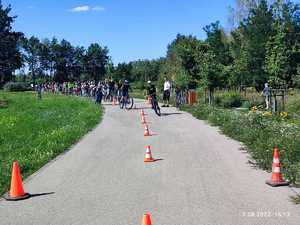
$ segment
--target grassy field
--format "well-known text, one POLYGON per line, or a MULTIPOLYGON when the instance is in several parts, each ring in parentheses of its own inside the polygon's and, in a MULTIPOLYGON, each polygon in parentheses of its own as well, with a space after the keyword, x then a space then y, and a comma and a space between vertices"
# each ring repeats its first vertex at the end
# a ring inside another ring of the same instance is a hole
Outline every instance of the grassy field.
POLYGON ((142 90, 135 88, 137 89, 133 89, 132 92, 130 92, 131 97, 136 98, 142 99, 146 99, 145 95, 146 97, 146 91, 142 91, 142 90))
POLYGON ((8 190, 10 181, 11 167, 13 161, 18 160, 20 165, 23 177, 27 177, 55 157, 66 150, 80 138, 94 127, 101 120, 102 114, 102 109, 86 98, 47 94, 44 95, 42 100, 38 100, 35 94, 30 92, 22 93, 12 93, 0 91, 0 181, 0 195, 8 190))

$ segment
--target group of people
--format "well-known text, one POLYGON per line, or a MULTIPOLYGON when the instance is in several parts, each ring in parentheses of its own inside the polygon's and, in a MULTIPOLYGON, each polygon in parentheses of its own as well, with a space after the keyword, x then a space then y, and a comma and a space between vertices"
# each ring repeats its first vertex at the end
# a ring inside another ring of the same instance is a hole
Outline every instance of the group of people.
MULTIPOLYGON (((115 98, 118 102, 122 97, 128 97, 130 91, 132 90, 128 81, 129 80, 121 80, 117 82, 112 79, 105 79, 104 81, 100 81, 97 85, 94 81, 76 82, 66 82, 60 83, 54 82, 46 83, 38 85, 37 91, 40 93, 44 91, 54 93, 60 93, 68 95, 72 95, 90 97, 94 98, 96 104, 100 104, 103 102, 101 101, 112 102, 115 98)), ((164 80, 163 99, 164 103, 162 107, 169 107, 169 104, 171 92, 171 83, 167 77, 165 77, 164 80)), ((153 82, 148 81, 147 91, 147 95, 153 97, 151 98, 157 99, 156 88, 153 82)))
POLYGON ((37 92, 42 92, 44 91, 54 93, 60 93, 68 95, 74 95, 79 96, 90 97, 95 98, 95 103, 100 104, 104 101, 112 102, 114 98, 119 98, 128 95, 130 88, 129 82, 127 80, 123 81, 116 82, 111 79, 105 79, 104 81, 100 81, 97 85, 94 81, 76 82, 68 82, 58 83, 54 82, 41 84, 36 87, 37 92))

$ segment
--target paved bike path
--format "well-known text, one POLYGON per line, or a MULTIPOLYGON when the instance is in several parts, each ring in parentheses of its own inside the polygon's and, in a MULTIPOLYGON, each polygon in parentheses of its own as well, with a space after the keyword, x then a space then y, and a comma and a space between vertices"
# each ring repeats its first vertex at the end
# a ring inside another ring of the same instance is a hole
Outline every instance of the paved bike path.
MULTIPOLYGON (((145 108, 146 118, 149 122, 150 130, 155 133, 152 137, 143 138, 143 127, 140 121, 139 110, 126 111, 113 106, 107 105, 102 123, 86 136, 70 150, 49 164, 25 181, 25 190, 33 194, 38 194, 55 192, 52 194, 37 196, 25 201, 15 202, 0 201, 0 225, 59 224, 90 225, 94 224, 107 225, 135 225, 140 224, 143 213, 148 212, 152 214, 152 225, 253 225, 257 224, 272 225, 298 225, 300 220, 300 212, 299 207, 289 202, 289 196, 295 193, 289 187, 271 188, 264 183, 270 174, 252 167, 248 163, 247 154, 239 150, 240 144, 220 134, 217 129, 208 125, 204 122, 195 119, 189 114, 177 111, 173 108, 162 108, 163 116, 158 118, 151 109, 145 108), (153 157, 161 160, 148 165, 143 162, 145 147, 148 143, 152 148, 153 157)), ((143 102, 136 102, 137 107, 149 107, 143 102)))

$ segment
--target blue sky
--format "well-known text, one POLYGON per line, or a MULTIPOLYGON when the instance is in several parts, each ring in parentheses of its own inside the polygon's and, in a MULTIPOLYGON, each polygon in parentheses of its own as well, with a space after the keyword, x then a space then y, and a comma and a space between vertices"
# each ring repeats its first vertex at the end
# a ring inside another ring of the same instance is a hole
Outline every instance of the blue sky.
POLYGON ((114 63, 125 62, 138 59, 151 59, 160 57, 165 55, 167 46, 176 36, 179 33, 196 35, 198 38, 205 39, 205 34, 202 29, 204 26, 219 20, 223 26, 227 26, 228 9, 229 5, 233 5, 234 0, 133 0, 62 0, 58 1, 50 0, 1 0, 4 5, 11 4, 13 9, 12 13, 18 16, 14 25, 15 30, 24 32, 28 36, 34 35, 40 38, 50 38, 54 36, 60 39, 65 38, 74 45, 81 45, 86 47, 93 42, 97 42, 108 47, 114 63))

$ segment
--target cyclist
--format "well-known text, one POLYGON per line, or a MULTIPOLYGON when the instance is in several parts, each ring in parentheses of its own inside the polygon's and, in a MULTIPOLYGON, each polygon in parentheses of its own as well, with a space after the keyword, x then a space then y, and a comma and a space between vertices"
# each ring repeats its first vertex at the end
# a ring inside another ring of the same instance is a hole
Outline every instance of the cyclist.
POLYGON ((148 83, 147 92, 147 93, 152 99, 151 104, 152 102, 152 109, 154 109, 154 100, 157 100, 156 92, 156 88, 154 84, 152 84, 152 83, 150 80, 146 83, 148 83))
POLYGON ((121 89, 122 95, 122 97, 128 97, 129 95, 129 89, 131 91, 132 90, 129 84, 128 80, 125 80, 123 84, 121 89))
POLYGON ((132 90, 129 84, 128 80, 125 80, 121 88, 121 99, 122 103, 120 103, 121 105, 120 104, 121 108, 123 108, 125 103, 126 105, 129 97, 129 91, 133 91, 132 90))

